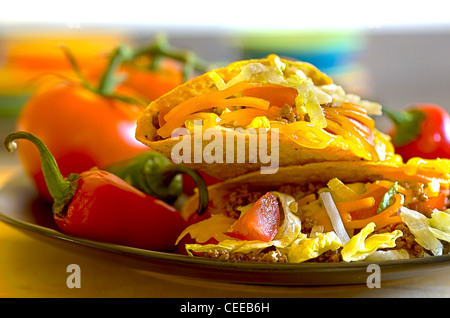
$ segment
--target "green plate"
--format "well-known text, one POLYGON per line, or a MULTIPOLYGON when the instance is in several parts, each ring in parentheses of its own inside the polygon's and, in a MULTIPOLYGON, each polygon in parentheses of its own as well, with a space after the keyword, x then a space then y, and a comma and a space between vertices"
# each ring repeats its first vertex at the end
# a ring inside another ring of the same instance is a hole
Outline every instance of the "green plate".
MULTIPOLYGON (((352 263, 322 264, 307 263, 297 264, 282 264, 260 263, 227 261, 192 257, 171 253, 152 251, 78 238, 60 232, 53 220, 49 204, 38 198, 33 186, 27 177, 21 174, 0 189, 0 220, 37 239, 73 252, 122 264, 130 268, 186 277, 232 283, 276 285, 314 285, 365 284, 373 272, 368 269, 369 263, 359 262, 352 263)), ((418 259, 376 262, 379 267, 382 281, 408 278, 433 274, 440 270, 448 269, 450 265, 450 255, 418 259)))

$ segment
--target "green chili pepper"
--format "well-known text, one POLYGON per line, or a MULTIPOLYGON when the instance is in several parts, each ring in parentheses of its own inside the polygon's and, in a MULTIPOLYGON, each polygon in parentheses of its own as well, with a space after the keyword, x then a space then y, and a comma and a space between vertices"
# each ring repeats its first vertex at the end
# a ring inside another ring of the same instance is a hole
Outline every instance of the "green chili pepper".
POLYGON ((181 194, 183 185, 182 174, 190 176, 197 184, 199 196, 199 204, 197 212, 200 216, 206 209, 209 201, 207 187, 205 182, 201 176, 195 171, 184 165, 172 163, 167 157, 155 152, 149 151, 127 160, 115 164, 108 168, 107 170, 119 177, 131 185, 152 196, 160 199, 168 203, 173 203, 181 194))
POLYGON ((399 182, 395 182, 388 190, 383 197, 377 210, 377 214, 381 213, 391 205, 393 204, 395 195, 398 193, 398 187, 397 189, 398 183, 399 182))

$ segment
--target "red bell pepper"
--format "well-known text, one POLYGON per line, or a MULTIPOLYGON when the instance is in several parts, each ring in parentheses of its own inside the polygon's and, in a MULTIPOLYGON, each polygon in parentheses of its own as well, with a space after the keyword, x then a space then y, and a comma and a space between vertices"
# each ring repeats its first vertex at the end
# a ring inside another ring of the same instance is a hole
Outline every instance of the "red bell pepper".
POLYGON ((278 202, 275 196, 270 191, 264 195, 246 212, 234 223, 231 233, 227 233, 227 235, 244 240, 258 240, 267 242, 272 240, 277 234, 280 221, 280 215, 278 202))
POLYGON ((66 179, 61 175, 55 159, 42 141, 30 133, 20 131, 11 133, 5 138, 4 144, 8 151, 13 151, 15 147, 14 139, 26 139, 35 144, 40 153, 43 173, 50 193, 54 201, 52 209, 55 222, 60 229, 69 235, 151 250, 171 250, 175 248, 175 242, 178 236, 186 226, 186 222, 175 208, 160 200, 148 195, 132 186, 113 174, 103 170, 91 170, 76 174, 70 174, 66 179))
POLYGON ((395 111, 384 108, 383 111, 394 123, 394 129, 390 134, 396 151, 406 161, 414 157, 420 157, 425 159, 450 158, 450 116, 442 107, 432 104, 417 104, 405 111, 395 111))

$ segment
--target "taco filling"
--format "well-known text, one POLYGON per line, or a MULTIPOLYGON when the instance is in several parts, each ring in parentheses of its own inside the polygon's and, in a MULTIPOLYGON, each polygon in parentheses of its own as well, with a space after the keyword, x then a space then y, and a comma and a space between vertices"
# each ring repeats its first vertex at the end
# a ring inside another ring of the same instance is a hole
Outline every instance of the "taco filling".
POLYGON ((362 100, 356 95, 346 94, 342 87, 335 84, 316 85, 301 69, 285 64, 277 55, 269 55, 268 65, 258 62, 249 63, 243 67, 240 73, 227 82, 213 70, 208 75, 212 79, 217 90, 206 94, 192 97, 169 109, 162 108, 159 114, 157 134, 162 138, 168 138, 175 129, 182 127, 192 128, 194 120, 202 120, 203 129, 219 126, 226 128, 280 128, 280 133, 292 139, 301 146, 323 149, 334 139, 340 136, 349 142, 354 152, 368 159, 379 160, 380 155, 376 146, 374 133, 375 123, 369 115, 381 115, 381 104, 362 100), (311 129, 314 140, 300 132, 311 129))
POLYGON ((450 191, 448 185, 432 179, 428 181, 385 178, 370 181, 345 183, 338 178, 332 178, 327 182, 314 182, 298 185, 288 183, 274 187, 250 187, 244 183, 238 184, 230 191, 222 191, 223 196, 218 196, 210 202, 209 217, 191 225, 180 235, 178 242, 184 246, 190 256, 245 261, 300 263, 305 262, 340 262, 369 261, 416 258, 442 255, 450 252, 450 191))

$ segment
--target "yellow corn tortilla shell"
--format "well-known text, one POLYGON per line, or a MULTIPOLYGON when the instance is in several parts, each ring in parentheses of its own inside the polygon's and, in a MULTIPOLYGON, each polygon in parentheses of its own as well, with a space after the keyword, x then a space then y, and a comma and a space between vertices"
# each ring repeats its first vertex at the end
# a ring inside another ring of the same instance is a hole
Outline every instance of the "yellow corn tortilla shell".
MULTIPOLYGON (((152 149, 161 153, 167 157, 172 158, 171 153, 174 146, 179 143, 182 137, 161 139, 157 134, 157 128, 154 123, 158 121, 158 115, 162 106, 170 109, 190 98, 218 90, 208 72, 183 84, 151 103, 145 110, 137 122, 136 139, 152 149)), ((277 134, 278 140, 278 166, 301 165, 309 163, 328 161, 394 160, 394 149, 388 137, 375 129, 374 133, 375 143, 381 146, 386 155, 381 158, 365 158, 351 150, 349 143, 339 136, 328 142, 326 146, 316 147, 305 147, 300 145, 292 139, 282 134, 277 134)), ((263 163, 259 160, 255 163, 250 163, 247 156, 244 163, 239 163, 235 160, 231 162, 226 160, 224 148, 222 163, 194 162, 194 154, 192 150, 189 162, 182 162, 191 168, 200 170, 216 178, 223 180, 255 171, 260 171, 262 167, 271 165, 267 163, 263 163)), ((321 72, 314 66, 306 62, 292 61, 281 59, 288 67, 294 67, 300 69, 313 81, 316 86, 331 84, 333 79, 321 72)), ((255 59, 235 62, 226 67, 214 70, 226 83, 239 74, 245 65, 258 62, 269 66, 269 59, 255 59)), ((234 155, 241 151, 247 155, 251 146, 248 137, 245 142, 245 149, 235 147, 234 155)), ((270 141, 272 137, 270 129, 267 133, 267 149, 271 149, 272 145, 270 141)), ((219 126, 224 141, 227 129, 219 126)), ((202 144, 203 149, 212 141, 203 139, 202 144)), ((191 135, 193 145, 194 136, 191 135)))
MULTIPOLYGON (((224 200, 225 196, 233 191, 239 186, 245 186, 251 191, 269 191, 274 190, 284 185, 305 185, 311 183, 318 183, 327 184, 331 179, 336 178, 345 183, 366 182, 374 182, 378 180, 425 182, 423 183, 438 182, 444 187, 448 187, 450 183, 450 166, 444 170, 429 164, 423 164, 419 161, 418 163, 404 163, 398 164, 383 162, 331 162, 313 163, 300 166, 280 167, 276 174, 262 174, 258 172, 254 172, 236 177, 208 187, 208 190, 210 202, 217 202, 217 200, 224 200)), ((187 200, 182 209, 182 214, 186 219, 190 215, 195 212, 198 206, 198 196, 194 195, 187 200)))

